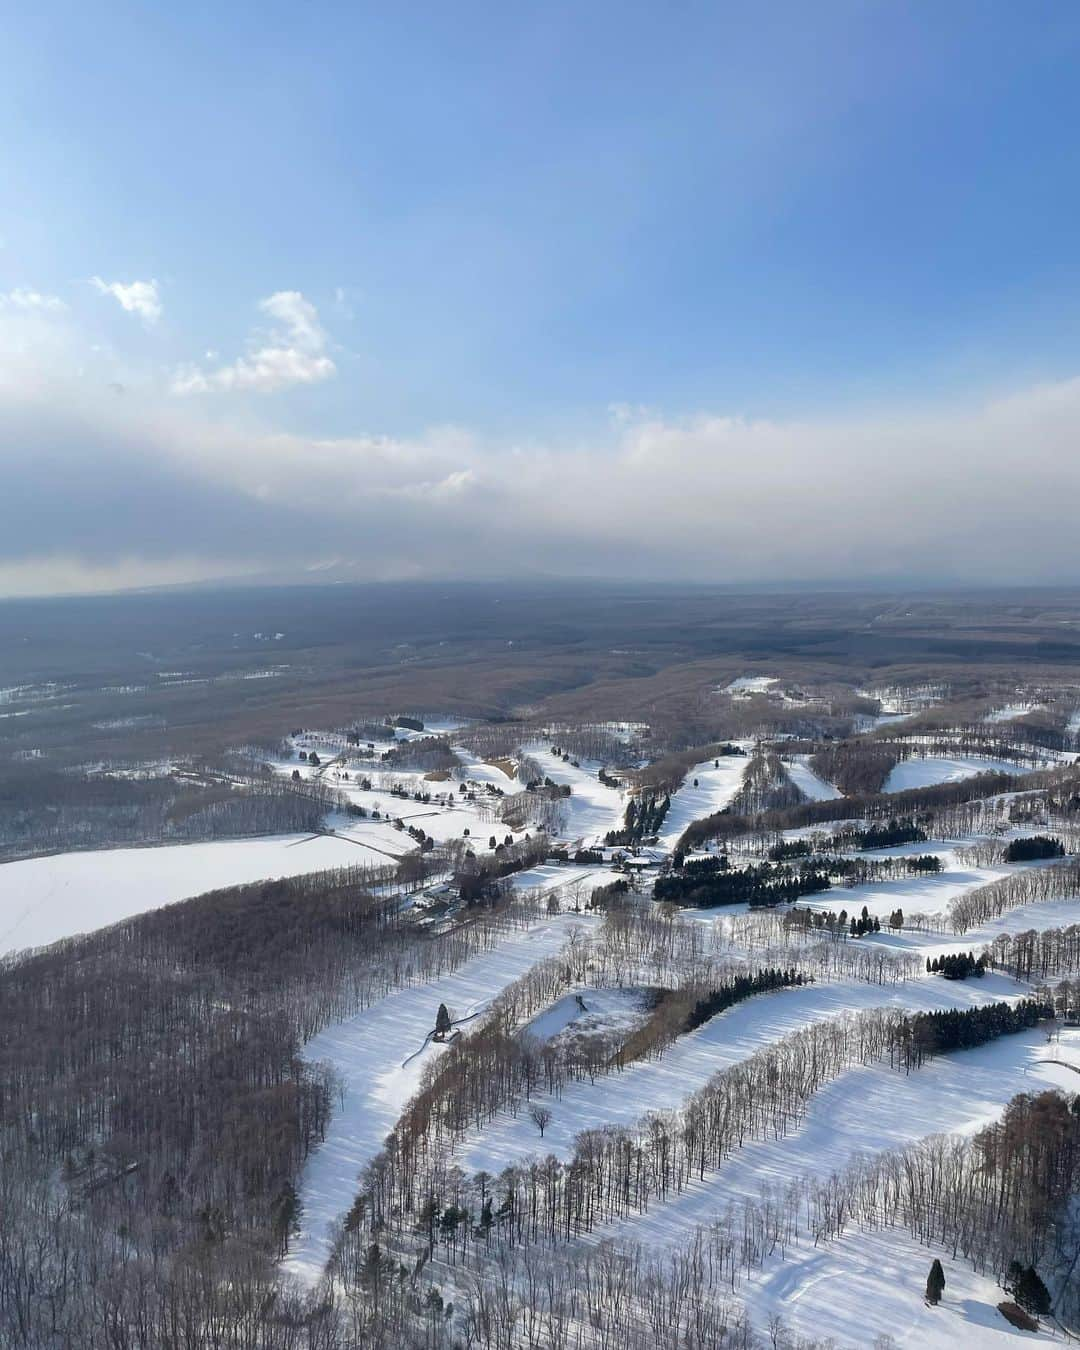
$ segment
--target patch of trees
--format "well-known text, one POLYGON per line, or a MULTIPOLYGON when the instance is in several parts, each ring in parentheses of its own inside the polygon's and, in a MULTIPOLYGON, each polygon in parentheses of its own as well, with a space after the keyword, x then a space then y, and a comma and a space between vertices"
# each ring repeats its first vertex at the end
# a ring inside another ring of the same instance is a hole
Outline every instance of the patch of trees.
POLYGON ((753 976, 739 976, 726 985, 709 991, 697 1000, 687 1016, 682 1029, 686 1032, 692 1031, 726 1009, 757 994, 784 988, 800 986, 807 982, 809 978, 794 969, 785 970, 771 968, 757 971, 753 976))
POLYGON ((985 954, 976 958, 972 952, 948 954, 926 959, 926 973, 940 974, 947 980, 964 980, 970 977, 982 978, 990 961, 985 954))
MULTIPOLYGON (((827 801, 809 801, 776 809, 728 809, 693 822, 678 841, 680 850, 690 852, 713 839, 722 841, 758 833, 773 836, 782 832, 842 820, 889 820, 895 818, 927 816, 935 822, 985 819, 986 808, 982 800, 1013 792, 1028 793, 1042 791, 1056 799, 1067 799, 1080 788, 1080 772, 1071 767, 1024 775, 994 772, 895 793, 866 795, 827 801), (973 807, 966 813, 956 808, 973 807)), ((1008 803, 1001 803, 999 809, 1009 812, 1008 803)))
POLYGON ((341 795, 317 782, 300 782, 256 769, 193 771, 185 775, 119 776, 108 773, 60 773, 23 764, 14 772, 0 771, 0 861, 57 851, 138 843, 182 842, 273 833, 312 832, 320 827, 325 813, 342 805, 341 795))
POLYGON ((473 856, 464 858, 454 875, 454 883, 462 900, 469 905, 497 898, 502 893, 497 883, 510 876, 534 866, 543 861, 549 852, 545 838, 527 838, 516 843, 498 845, 493 854, 480 858, 473 856))
POLYGON ((864 796, 879 793, 892 770, 901 759, 901 750, 893 744, 881 744, 861 739, 832 745, 819 750, 810 758, 809 765, 818 776, 833 784, 848 796, 864 796))
POLYGON ((1058 858, 1064 858, 1066 850, 1060 839, 1044 835, 1035 835, 1026 837, 1019 837, 1010 841, 1005 848, 1004 861, 1009 863, 1058 858))
POLYGON ((1064 927, 1001 935, 994 940, 989 950, 994 964, 1007 971, 1020 981, 1080 973, 1080 923, 1064 927))
MULTIPOLYGON (((751 756, 744 774, 739 790, 726 810, 733 815, 788 809, 803 801, 805 796, 790 779, 778 754, 772 748, 761 746, 751 756)), ((680 845, 688 838, 689 829, 680 841, 680 845)))
POLYGON ((396 985, 448 971, 492 943, 502 924, 534 916, 536 907, 523 901, 438 938, 417 930, 396 899, 367 893, 360 870, 240 886, 153 911, 105 930, 0 964, 0 1339, 4 1347, 230 1344, 289 1350, 312 1344, 345 1347, 347 1327, 330 1308, 284 1289, 273 1270, 300 1218, 295 1184, 305 1157, 323 1135, 338 1091, 332 1068, 304 1060, 303 1043, 328 1022, 348 1015, 396 985))
POLYGON ((915 1014, 905 1020, 905 1025, 893 1045, 896 1063, 906 1071, 919 1067, 924 1060, 947 1052, 976 1047, 1002 1036, 1034 1027, 1041 1021, 1054 1018, 1054 1009, 1049 1003, 1033 998, 1010 1004, 1002 1002, 965 1010, 949 1009, 915 1014))
POLYGON ((911 818, 893 818, 887 821, 861 829, 855 829, 837 832, 830 837, 826 847, 836 849, 872 850, 893 847, 913 842, 925 842, 929 837, 926 831, 911 818))
POLYGON ((564 1164, 553 1158, 506 1168, 491 1195, 487 1173, 468 1179, 446 1162, 397 1140, 391 1150, 397 1165, 379 1159, 365 1170, 353 1232, 346 1232, 338 1249, 338 1267, 348 1286, 371 1233, 407 1235, 413 1214, 429 1203, 463 1212, 469 1219, 456 1227, 448 1253, 456 1263, 472 1245, 496 1238, 501 1245, 522 1246, 570 1241, 601 1224, 624 1219, 675 1196, 719 1167, 748 1140, 765 1137, 781 1138, 798 1126, 812 1097, 824 1084, 853 1065, 887 1058, 895 1067, 911 1072, 928 1056, 973 1045, 1032 1024, 1041 1016, 1039 1006, 1030 1003, 913 1018, 895 1010, 877 1009, 811 1024, 716 1074, 675 1113, 648 1112, 635 1128, 587 1129, 578 1136, 574 1156, 564 1164), (486 1231, 475 1222, 490 1195, 492 1224, 486 1231))
POLYGON ((797 870, 785 864, 765 862, 739 869, 731 868, 726 854, 687 863, 683 867, 658 878, 654 884, 653 899, 698 908, 747 903, 753 906, 769 906, 792 902, 802 896, 827 890, 831 884, 827 872, 811 868, 797 870))
POLYGON ((973 889, 957 897, 949 906, 948 919, 953 932, 960 934, 989 921, 1012 909, 1032 903, 1074 898, 1080 895, 1080 859, 1068 859, 1042 868, 1026 869, 973 889))
POLYGON ((644 839, 657 835, 670 808, 670 796, 661 797, 645 795, 637 798, 631 797, 627 804, 622 829, 607 832, 604 843, 610 846, 636 846, 644 839))

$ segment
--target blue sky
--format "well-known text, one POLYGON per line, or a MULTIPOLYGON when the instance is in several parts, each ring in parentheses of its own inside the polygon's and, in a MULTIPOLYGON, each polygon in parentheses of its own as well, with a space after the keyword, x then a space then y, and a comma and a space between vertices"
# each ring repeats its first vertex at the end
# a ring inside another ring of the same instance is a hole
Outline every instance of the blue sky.
POLYGON ((11 321, 26 319, 27 294, 54 300, 67 336, 14 335, 20 359, 130 395, 132 437, 149 408, 179 403, 204 433, 422 442, 449 426, 495 461, 509 444, 601 457, 626 421, 736 418, 792 424, 857 419, 880 425, 1071 379, 1080 365, 1079 8, 1069 1, 821 4, 278 5, 42 4, 10 16, 0 54, 4 173, 0 177, 0 286, 11 321), (252 353, 295 351, 301 365, 252 376, 252 353), (121 289, 152 284, 150 312, 121 289))

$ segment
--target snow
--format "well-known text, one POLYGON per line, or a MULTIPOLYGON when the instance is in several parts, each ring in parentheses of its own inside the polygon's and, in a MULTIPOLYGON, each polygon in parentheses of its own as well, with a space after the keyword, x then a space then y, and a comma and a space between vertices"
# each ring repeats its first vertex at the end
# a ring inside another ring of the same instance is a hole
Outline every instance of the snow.
POLYGON ((981 773, 994 772, 1017 774, 1032 772, 1033 767, 1019 765, 1013 762, 977 756, 918 756, 901 761, 894 766, 883 787, 883 792, 890 793, 959 780, 981 773))
MULTIPOLYGON (((0 955, 20 949, 37 947, 111 924, 152 909, 212 890, 267 878, 290 877, 327 869, 386 862, 385 855, 365 846, 355 837, 291 835, 264 838, 64 853, 0 864, 0 955)), ((372 833, 368 837, 381 847, 383 838, 372 833)))
POLYGON ((753 695, 767 693, 773 685, 778 684, 778 677, 766 676, 751 676, 747 675, 736 678, 721 691, 728 693, 735 697, 747 698, 753 695))
POLYGON ((619 828, 622 824, 626 798, 624 790, 603 785, 597 776, 600 765, 581 762, 578 767, 545 749, 530 745, 525 752, 540 768, 545 777, 560 785, 570 784, 572 795, 561 803, 565 812, 566 826, 561 832, 567 839, 578 841, 584 846, 602 842, 605 833, 619 828))
POLYGON ((596 924, 594 916, 566 914, 506 938, 494 949, 471 958, 453 973, 425 985, 398 990, 356 1015, 323 1030, 308 1043, 303 1054, 310 1062, 331 1061, 341 1076, 345 1092, 343 1104, 333 1113, 325 1141, 308 1157, 298 1188, 303 1208, 302 1228, 285 1263, 288 1269, 310 1281, 318 1279, 329 1256, 333 1224, 352 1206, 361 1169, 378 1152, 408 1100, 416 1093, 425 1066, 446 1048, 425 1038, 433 1028, 439 1005, 444 1002, 456 1022, 480 1013, 501 990, 541 960, 560 951, 572 930, 596 924))
POLYGON ((863 1350, 887 1335, 903 1350, 957 1350, 958 1346, 987 1350, 1015 1350, 1017 1344, 1061 1342, 1046 1329, 1038 1334, 1015 1331, 995 1309, 1007 1297, 992 1279, 976 1274, 965 1260, 944 1249, 924 1247, 900 1228, 870 1231, 853 1227, 840 1239, 816 1248, 808 1244, 776 1257, 739 1287, 739 1297, 748 1307, 754 1327, 765 1331, 773 1314, 780 1317, 789 1333, 835 1344, 837 1350, 863 1350), (934 1256, 941 1259, 947 1281, 944 1297, 936 1309, 926 1305, 924 1295, 926 1278, 934 1256))
POLYGON ((785 761, 784 767, 794 785, 809 799, 814 801, 835 800, 843 797, 843 793, 836 787, 819 776, 809 767, 808 756, 796 756, 790 761, 785 761))
POLYGON ((530 1021, 524 1029, 531 1036, 541 1041, 566 1040, 568 1031, 572 1038, 600 1033, 617 1033, 623 1036, 643 1021, 646 1014, 643 991, 631 988, 597 989, 583 986, 568 993, 530 1021))
POLYGON ((972 1133, 997 1119, 1013 1095, 1053 1088, 1073 1092, 1080 1067, 1080 1031, 1062 1030, 1060 1044, 1048 1045, 1044 1029, 1035 1028, 968 1050, 941 1055, 907 1076, 883 1063, 857 1067, 840 1074, 815 1094, 800 1125, 783 1139, 756 1140, 735 1151, 720 1169, 667 1203, 654 1203, 649 1213, 603 1226, 591 1236, 594 1241, 610 1236, 631 1236, 655 1251, 677 1245, 699 1224, 707 1224, 733 1200, 758 1196, 763 1185, 779 1189, 802 1177, 824 1179, 859 1156, 906 1146, 932 1134, 947 1132, 972 1133))
POLYGON ((894 987, 842 982, 813 984, 757 996, 732 1007, 676 1041, 661 1058, 640 1061, 596 1080, 566 1083, 557 1097, 534 1093, 531 1100, 549 1106, 553 1114, 541 1146, 525 1115, 503 1112, 482 1130, 470 1132, 458 1152, 457 1161, 468 1173, 483 1169, 494 1174, 537 1153, 566 1160, 572 1155, 576 1138, 582 1130, 606 1125, 633 1127, 647 1111, 676 1109, 719 1070, 739 1062, 769 1044, 813 1022, 828 1019, 849 1010, 890 1006, 915 1011, 976 1006, 1025 992, 1025 988, 1005 976, 989 975, 980 980, 946 981, 938 977, 923 977, 894 987))
POLYGON ((994 709, 983 718, 984 723, 995 725, 1011 722, 1031 712, 1044 709, 1046 705, 1035 702, 1018 702, 994 709))
POLYGON ((672 795, 669 809, 658 837, 660 845, 668 851, 672 850, 687 827, 694 821, 719 811, 730 803, 738 792, 749 761, 748 756, 720 756, 717 767, 712 759, 703 762, 690 770, 679 789, 672 795))

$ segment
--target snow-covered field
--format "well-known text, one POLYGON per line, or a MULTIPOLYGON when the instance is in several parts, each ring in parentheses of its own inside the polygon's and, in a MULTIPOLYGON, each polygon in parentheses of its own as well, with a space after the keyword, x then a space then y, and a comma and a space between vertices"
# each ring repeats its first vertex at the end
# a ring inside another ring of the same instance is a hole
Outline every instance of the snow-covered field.
POLYGON ((807 761, 809 757, 800 755, 785 763, 784 767, 794 785, 810 800, 836 800, 844 795, 839 789, 822 778, 811 769, 807 761))
POLYGON ((980 773, 995 772, 1015 774, 1029 772, 1031 768, 1008 761, 976 756, 916 756, 895 764, 884 785, 883 791, 889 793, 960 780, 980 773))
POLYGON ((1006 977, 989 976, 980 981, 952 982, 930 976, 887 988, 863 983, 828 983, 809 985, 754 997, 718 1015, 693 1032, 679 1038, 661 1058, 638 1062, 596 1080, 568 1083, 555 1099, 533 1094, 553 1110, 542 1143, 525 1112, 501 1114, 486 1127, 467 1136, 457 1160, 466 1171, 486 1170, 496 1175, 507 1166, 534 1155, 570 1158, 579 1131, 607 1126, 633 1127, 648 1110, 673 1110, 718 1072, 802 1027, 849 1010, 891 1006, 917 1012, 950 1007, 965 1008, 1016 996, 1024 990, 1006 977))
POLYGON ((627 798, 624 789, 610 787, 600 782, 597 775, 600 765, 581 762, 578 767, 545 749, 534 745, 526 748, 528 755, 555 784, 571 786, 571 796, 562 803, 566 822, 560 833, 568 840, 579 841, 584 846, 600 843, 607 832, 619 828, 622 824, 627 798))
POLYGON ((593 1242, 623 1232, 655 1250, 680 1244, 696 1225, 706 1225, 732 1200, 758 1197, 763 1186, 782 1187, 804 1176, 823 1179, 861 1155, 904 1146, 937 1132, 971 1133, 996 1119, 1012 1095, 1055 1087, 1072 1093, 1080 1070, 1080 1031, 1062 1031, 1060 1044, 1047 1045, 1045 1032, 1037 1027, 973 1049, 940 1056, 907 1076, 883 1064, 856 1067, 841 1074, 815 1094, 800 1125, 784 1138, 749 1141, 716 1172, 667 1203, 655 1203, 648 1213, 595 1230, 593 1242))
POLYGON ((693 821, 719 811, 730 803, 739 790, 749 759, 741 755, 705 761, 690 770, 679 789, 672 795, 670 805, 659 835, 659 845, 669 851, 673 849, 684 831, 693 821))
POLYGON ((220 888, 268 878, 297 876, 320 870, 386 862, 386 852, 404 853, 400 835, 387 826, 370 825, 362 832, 353 830, 348 837, 291 835, 153 847, 72 852, 0 864, 0 954, 43 945, 105 926, 169 903, 220 888), (365 840, 384 852, 363 845, 365 840))
POLYGON ((951 1251, 926 1248, 900 1228, 870 1231, 854 1226, 839 1240, 816 1247, 806 1244, 776 1257, 741 1286, 738 1294, 748 1307, 755 1327, 767 1332, 772 1318, 779 1318, 783 1331, 843 1350, 868 1350, 876 1344, 891 1344, 903 1350, 1013 1350, 1028 1343, 1063 1344, 1047 1328, 1039 1333, 1018 1333, 995 1309, 1006 1295, 992 1280, 976 1274, 963 1258, 954 1258, 951 1251), (937 1308, 925 1304, 924 1293, 928 1270, 935 1256, 941 1260, 946 1276, 945 1295, 937 1308))

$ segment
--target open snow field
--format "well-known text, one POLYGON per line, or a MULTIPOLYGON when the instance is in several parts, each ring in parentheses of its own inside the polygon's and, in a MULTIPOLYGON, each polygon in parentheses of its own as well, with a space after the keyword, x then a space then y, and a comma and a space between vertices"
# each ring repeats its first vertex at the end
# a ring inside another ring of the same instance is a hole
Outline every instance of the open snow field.
POLYGON ((551 750, 529 745, 527 755, 538 764, 544 774, 557 784, 570 784, 571 796, 562 803, 566 823, 560 833, 567 839, 578 841, 584 846, 602 843, 605 834, 620 827, 623 820, 627 797, 623 789, 610 787, 600 782, 597 773, 601 765, 582 762, 580 768, 552 754, 551 750))
POLYGON ((386 853, 363 845, 364 836, 381 850, 403 852, 400 837, 388 825, 360 837, 291 835, 179 845, 72 852, 0 864, 0 954, 47 944, 108 925, 155 908, 216 889, 269 878, 290 877, 326 869, 387 862, 386 853))
POLYGON ((892 1343, 903 1350, 1013 1350, 1028 1343, 1063 1344, 1048 1330, 1030 1334, 1013 1329, 995 1309, 1006 1296, 993 1280, 976 1274, 963 1258, 953 1258, 950 1251, 927 1248, 898 1228, 871 1231, 853 1226, 841 1239, 815 1248, 808 1243, 775 1258, 740 1286, 739 1296, 749 1308, 755 1327, 765 1331, 772 1316, 778 1316, 791 1334, 836 1345, 836 1350, 867 1350, 881 1337, 893 1337, 892 1343), (934 1256, 940 1257, 946 1276, 945 1294, 938 1308, 927 1307, 924 1298, 926 1276, 934 1256))
POLYGON ((689 771, 682 784, 673 795, 659 837, 660 846, 669 851, 674 848, 682 834, 693 821, 719 811, 729 804, 739 790, 750 758, 741 756, 722 756, 718 762, 711 759, 703 762, 689 771))
POLYGON ((318 1278, 331 1251, 330 1228, 351 1206, 361 1168, 377 1153, 408 1100, 416 1093, 425 1065, 442 1053, 444 1046, 428 1040, 440 1003, 445 1003, 455 1021, 470 1018, 483 1010, 499 992, 537 962, 560 951, 572 929, 588 929, 598 921, 594 915, 563 914, 503 939, 494 950, 472 957, 454 973, 427 984, 400 989, 352 1017, 323 1030, 308 1043, 303 1053, 309 1061, 330 1061, 340 1074, 344 1088, 344 1103, 333 1113, 326 1139, 306 1161, 299 1188, 303 1208, 302 1231, 292 1245, 286 1266, 310 1281, 318 1278))
POLYGON ((1008 761, 976 756, 937 757, 933 756, 916 756, 900 762, 892 769, 883 787, 883 792, 890 793, 964 779, 980 773, 995 772, 1015 774, 1033 771, 1033 766, 1024 766, 1008 761))
POLYGON ((796 787, 810 800, 836 800, 844 795, 839 789, 816 774, 810 767, 808 763, 809 756, 796 756, 790 761, 785 761, 784 767, 789 777, 796 787))

